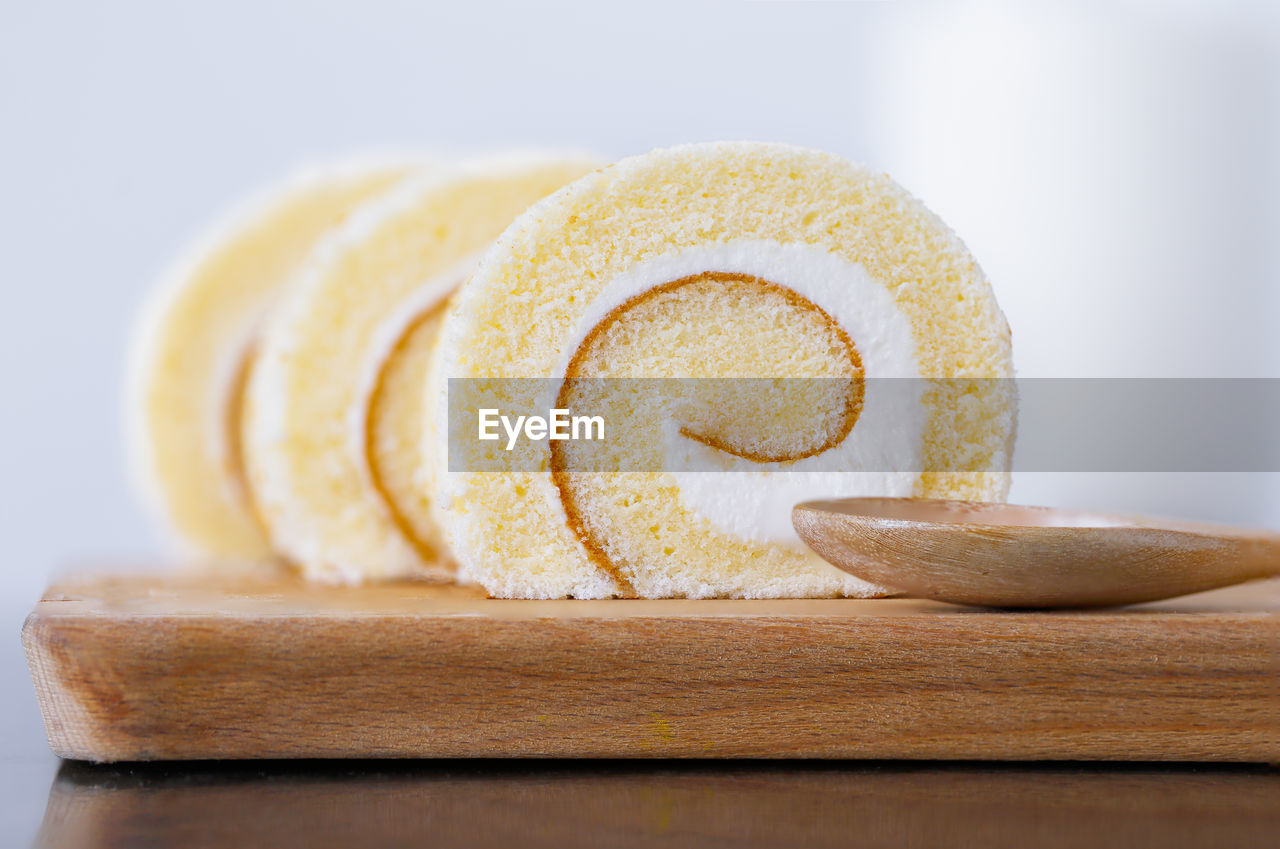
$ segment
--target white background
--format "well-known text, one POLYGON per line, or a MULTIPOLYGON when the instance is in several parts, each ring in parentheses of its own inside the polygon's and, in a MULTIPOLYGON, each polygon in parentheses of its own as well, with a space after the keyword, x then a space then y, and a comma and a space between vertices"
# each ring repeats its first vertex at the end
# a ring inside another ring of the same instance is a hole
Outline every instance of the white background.
MULTIPOLYGON (((157 538, 127 486, 119 422, 123 358, 135 309, 158 272, 215 211, 304 159, 378 148, 494 149, 509 145, 570 145, 617 157, 679 142, 738 138, 787 141, 832 150, 885 169, 937 211, 963 236, 992 279, 1014 329, 1015 358, 1024 375, 1280 376, 1280 68, 1280 18, 1267 3, 695 3, 265 2, 45 2, 0 5, 0 338, 4 407, 0 427, 0 569, 5 663, 17 665, 17 624, 55 569, 158 554, 157 538)), ((1272 476, 1032 476, 1016 484, 1015 499, 1184 514, 1280 527, 1280 488, 1272 476)), ((5 693, 25 723, 35 716, 30 692, 5 693)))

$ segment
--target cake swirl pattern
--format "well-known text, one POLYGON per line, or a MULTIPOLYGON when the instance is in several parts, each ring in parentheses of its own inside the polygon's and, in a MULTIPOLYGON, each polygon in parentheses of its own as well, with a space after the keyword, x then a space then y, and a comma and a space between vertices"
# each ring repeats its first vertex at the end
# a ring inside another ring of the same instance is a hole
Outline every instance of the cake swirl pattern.
POLYGON ((975 382, 961 389, 947 377, 1010 377, 1008 328, 976 263, 945 225, 889 180, 832 156, 776 144, 692 145, 633 158, 578 181, 527 212, 487 252, 446 320, 432 384, 438 416, 432 434, 445 427, 445 378, 563 378, 557 406, 581 406, 581 378, 823 378, 799 383, 809 394, 680 401, 676 424, 654 439, 670 411, 638 397, 622 426, 636 429, 638 450, 700 456, 711 471, 575 471, 573 443, 548 442, 545 471, 448 472, 436 508, 465 574, 496 597, 713 596, 745 597, 871 595, 881 591, 825 564, 800 544, 789 527, 789 505, 806 498, 861 494, 1003 498, 1013 434, 1014 397, 1008 381, 975 382), (901 378, 910 391, 888 391, 885 378, 901 378), (938 471, 964 459, 970 472, 938 471))
MULTIPOLYGON (((823 453, 840 444, 852 430, 862 409, 864 390, 862 359, 847 332, 824 310, 792 290, 751 275, 720 272, 702 272, 648 289, 616 308, 592 328, 570 359, 555 407, 563 409, 596 409, 597 402, 579 388, 598 385, 578 379, 620 377, 619 369, 609 367, 627 353, 627 336, 644 339, 649 344, 663 312, 679 312, 683 322, 700 309, 713 311, 724 302, 758 301, 769 318, 781 317, 817 348, 827 347, 830 361, 818 369, 822 377, 835 379, 834 398, 810 399, 814 413, 801 422, 783 421, 783 427, 768 427, 769 415, 789 401, 776 386, 764 400, 768 408, 754 410, 731 390, 734 383, 711 381, 688 385, 700 397, 702 416, 695 412, 675 424, 678 436, 716 451, 757 464, 790 463, 823 453), (712 416, 707 406, 720 400, 712 416)), ((636 568, 618 564, 606 552, 610 547, 592 519, 604 507, 592 497, 595 476, 572 472, 573 443, 550 442, 552 474, 569 524, 593 562, 612 577, 625 595, 637 595, 632 576, 636 568)), ((687 349, 672 354, 681 358, 686 371, 716 371, 705 359, 687 349)), ((807 385, 825 390, 830 384, 825 381, 807 385)), ((703 335, 696 344, 704 346, 710 341, 703 335)), ((748 393, 755 389, 754 383, 747 383, 748 393)), ((634 422, 636 410, 626 417, 634 422)), ((634 490, 639 480, 627 484, 634 490)))

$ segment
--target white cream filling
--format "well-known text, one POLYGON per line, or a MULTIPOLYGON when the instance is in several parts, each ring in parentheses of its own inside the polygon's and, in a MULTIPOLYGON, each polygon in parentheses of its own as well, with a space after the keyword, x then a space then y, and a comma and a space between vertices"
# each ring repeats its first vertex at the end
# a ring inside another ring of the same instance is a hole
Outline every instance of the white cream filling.
MULTIPOLYGON (((226 470, 242 467, 242 458, 233 457, 235 437, 230 428, 239 426, 239 422, 232 419, 231 412, 241 401, 240 395, 245 388, 240 382, 242 371, 249 365, 245 360, 251 356, 261 323, 261 315, 258 320, 246 323, 241 329, 237 340, 220 351, 209 388, 211 398, 205 409, 206 419, 204 429, 208 454, 219 469, 226 470)), ((248 484, 227 474, 220 479, 229 500, 248 508, 247 495, 243 488, 248 484)))
POLYGON ((791 508, 807 499, 864 496, 910 496, 919 475, 926 414, 912 328, 889 291, 863 268, 819 247, 761 241, 740 241, 688 249, 642 262, 611 280, 580 319, 555 374, 565 375, 570 360, 591 330, 624 302, 654 287, 701 272, 716 271, 753 275, 797 292, 827 312, 849 334, 861 357, 867 380, 862 413, 851 432, 840 445, 820 455, 785 464, 762 464, 725 454, 669 430, 667 446, 667 468, 716 470, 673 472, 683 503, 724 533, 743 540, 805 548, 791 525, 791 508), (910 382, 882 381, 878 378, 916 378, 910 382))
POLYGON ((385 316, 371 335, 356 382, 351 405, 347 411, 348 450, 360 472, 365 486, 372 492, 375 488, 372 471, 369 466, 366 449, 373 392, 397 345, 413 324, 426 312, 441 306, 475 267, 479 256, 473 255, 459 261, 422 284, 385 316))

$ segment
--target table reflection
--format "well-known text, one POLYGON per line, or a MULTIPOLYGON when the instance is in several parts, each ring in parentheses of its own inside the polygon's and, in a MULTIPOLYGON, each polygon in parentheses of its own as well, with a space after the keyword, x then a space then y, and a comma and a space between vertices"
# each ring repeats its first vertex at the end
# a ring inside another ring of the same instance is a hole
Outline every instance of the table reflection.
POLYGON ((154 764, 99 766, 66 762, 52 785, 38 846, 183 846, 187 847, 436 845, 441 846, 678 846, 755 845, 903 847, 1159 846, 1262 845, 1280 828, 1280 771, 1266 767, 886 764, 743 762, 729 764, 653 762, 324 762, 154 764))

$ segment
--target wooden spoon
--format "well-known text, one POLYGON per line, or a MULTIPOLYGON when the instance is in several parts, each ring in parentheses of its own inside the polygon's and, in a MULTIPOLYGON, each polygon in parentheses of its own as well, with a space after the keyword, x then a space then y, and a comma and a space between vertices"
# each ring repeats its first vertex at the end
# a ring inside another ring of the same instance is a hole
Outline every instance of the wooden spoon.
POLYGON ((1204 523, 1100 515, 1012 505, 888 498, 855 498, 801 503, 793 509, 792 522, 800 537, 830 563, 867 581, 919 597, 971 605, 1024 608, 1114 606, 1162 599, 1280 575, 1280 534, 1204 523))

